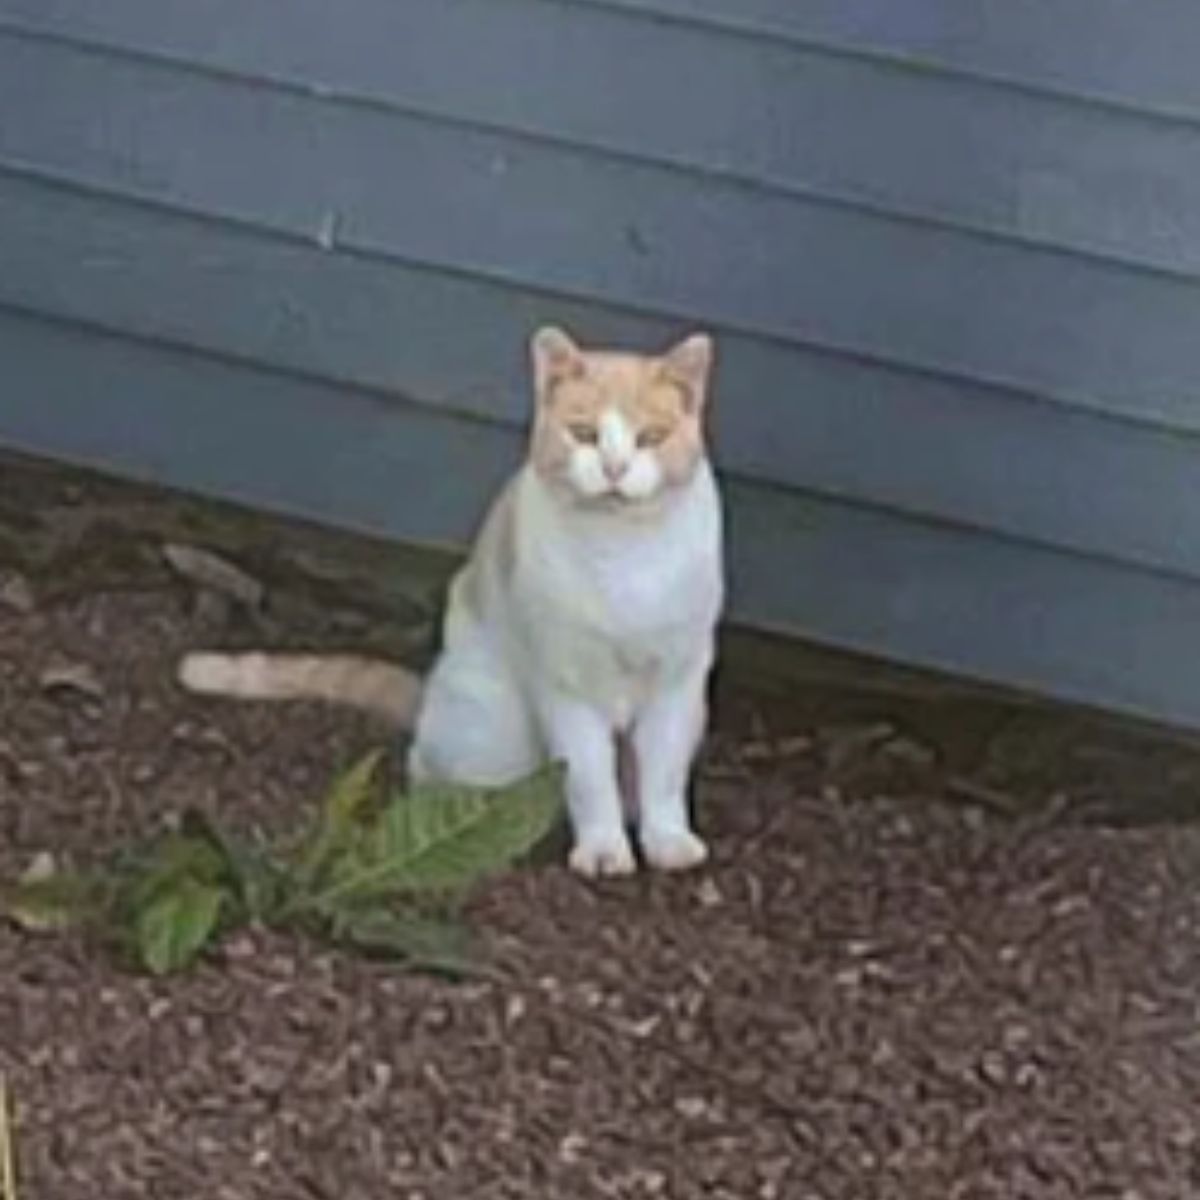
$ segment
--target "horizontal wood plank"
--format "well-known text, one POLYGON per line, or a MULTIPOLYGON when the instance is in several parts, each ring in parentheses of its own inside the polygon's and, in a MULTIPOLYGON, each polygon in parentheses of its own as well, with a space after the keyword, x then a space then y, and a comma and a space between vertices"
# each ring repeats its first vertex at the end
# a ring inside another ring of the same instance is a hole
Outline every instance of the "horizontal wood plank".
POLYGON ((753 486, 731 490, 730 570, 736 583, 733 609, 757 625, 851 650, 1002 683, 1034 693, 1193 727, 1200 725, 1200 671, 1181 647, 1188 646, 1200 619, 1200 594, 1193 582, 1172 579, 900 519, 896 515, 842 506, 794 493, 768 492, 753 486))
MULTIPOLYGON (((896 61, 927 72, 946 71, 1191 119, 1200 119, 1200 80, 1194 66, 1200 54, 1200 12, 1190 0, 1157 0, 1152 9, 1123 0, 908 0, 603 0, 436 0, 450 22, 477 22, 480 45, 496 53, 471 55, 472 70, 490 71, 498 59, 543 45, 544 31, 573 27, 580 37, 569 45, 573 67, 589 57, 589 11, 637 17, 648 47, 655 45, 650 27, 668 17, 672 31, 699 26, 759 42, 792 44, 896 61), (515 44, 503 37, 510 11, 529 41, 515 44)), ((211 55, 255 73, 270 74, 289 62, 322 83, 332 83, 331 55, 360 55, 364 80, 378 75, 389 51, 407 66, 405 43, 435 44, 443 26, 430 10, 435 0, 344 0, 335 7, 316 0, 289 0, 286 35, 281 36, 278 11, 272 5, 213 0, 185 5, 162 5, 149 0, 0 0, 0 18, 35 28, 192 56, 211 55)))
POLYGON ((1200 52, 1200 10, 1189 0, 1157 0, 1152 9, 1126 0, 914 0, 804 0, 582 0, 649 16, 706 23, 733 32, 839 47, 851 54, 873 53, 902 59, 918 69, 944 69, 1190 119, 1200 118, 1200 79, 1194 67, 1200 52))
POLYGON ((16 386, 7 388, 0 403, 0 440, 11 447, 354 528, 449 544, 461 543, 474 527, 481 510, 519 456, 519 433, 418 408, 381 403, 375 395, 49 322, 0 310, 0 353, 16 386))

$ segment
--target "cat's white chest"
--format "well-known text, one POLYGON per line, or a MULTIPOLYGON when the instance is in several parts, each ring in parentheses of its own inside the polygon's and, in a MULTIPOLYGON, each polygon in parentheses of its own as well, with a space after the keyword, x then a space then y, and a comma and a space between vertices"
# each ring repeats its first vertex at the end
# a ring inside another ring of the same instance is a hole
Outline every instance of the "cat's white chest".
POLYGON ((538 675, 552 683, 555 688, 583 700, 608 713, 615 726, 626 726, 640 708, 680 670, 698 642, 694 631, 674 624, 656 626, 641 618, 633 619, 607 606, 600 613, 591 605, 588 610, 558 611, 539 615, 530 643, 539 666, 538 675))
POLYGON ((541 671, 554 685, 606 711, 616 725, 627 725, 639 708, 708 651, 720 602, 719 529, 701 505, 694 513, 683 512, 675 524, 653 537, 637 532, 544 548, 533 584, 525 593, 524 614, 527 640, 541 671))
POLYGON ((685 590, 690 577, 696 574, 686 554, 656 543, 648 546, 637 546, 605 558, 597 556, 582 572, 581 590, 590 592, 596 600, 594 617, 614 641, 634 643, 651 640, 665 627, 676 625, 687 619, 685 590))

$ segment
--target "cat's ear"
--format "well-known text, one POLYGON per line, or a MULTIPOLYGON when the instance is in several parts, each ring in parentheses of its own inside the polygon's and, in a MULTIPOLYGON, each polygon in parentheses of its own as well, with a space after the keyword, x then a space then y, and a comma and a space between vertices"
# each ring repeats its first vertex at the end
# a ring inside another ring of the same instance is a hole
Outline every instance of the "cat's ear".
POLYGON ((665 376, 684 388, 690 411, 699 410, 705 402, 714 354, 713 339, 705 334, 693 334, 673 346, 661 359, 661 366, 665 376))
POLYGON ((569 335, 559 328, 552 326, 546 326, 537 330, 532 337, 530 345, 536 392, 539 399, 546 399, 554 384, 562 380, 577 377, 583 373, 584 363, 582 352, 569 335))

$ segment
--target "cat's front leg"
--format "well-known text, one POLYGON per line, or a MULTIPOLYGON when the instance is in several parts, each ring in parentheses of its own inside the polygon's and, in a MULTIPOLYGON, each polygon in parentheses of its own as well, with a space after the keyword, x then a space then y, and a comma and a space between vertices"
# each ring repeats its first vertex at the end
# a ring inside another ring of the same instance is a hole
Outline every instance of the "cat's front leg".
POLYGON ((572 870, 589 877, 623 875, 634 872, 636 863, 623 823, 623 811, 618 781, 615 742, 610 722, 597 710, 560 692, 544 696, 539 706, 545 741, 551 757, 567 764, 568 807, 575 841, 569 860, 572 870))
POLYGON ((644 856, 651 866, 664 870, 682 870, 701 865, 709 855, 705 843, 693 832, 689 819, 687 793, 693 759, 705 726, 707 711, 706 691, 709 663, 699 663, 682 678, 661 691, 644 707, 633 729, 633 739, 639 782, 639 840, 644 856))

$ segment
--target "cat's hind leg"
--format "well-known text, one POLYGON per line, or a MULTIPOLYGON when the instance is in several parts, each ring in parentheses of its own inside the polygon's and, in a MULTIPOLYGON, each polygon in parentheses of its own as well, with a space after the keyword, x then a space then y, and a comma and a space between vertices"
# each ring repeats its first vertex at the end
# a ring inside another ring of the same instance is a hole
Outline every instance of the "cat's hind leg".
POLYGON ((484 787, 501 787, 533 773, 544 761, 544 753, 526 702, 499 655, 482 644, 459 645, 443 654, 427 679, 408 757, 408 775, 411 782, 438 780, 484 787))

